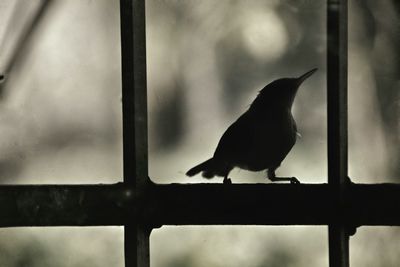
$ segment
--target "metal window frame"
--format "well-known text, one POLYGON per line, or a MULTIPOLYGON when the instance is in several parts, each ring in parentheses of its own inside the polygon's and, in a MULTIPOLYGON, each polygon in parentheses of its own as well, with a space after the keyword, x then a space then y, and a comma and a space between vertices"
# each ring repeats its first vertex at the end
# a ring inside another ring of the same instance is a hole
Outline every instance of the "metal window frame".
POLYGON ((328 0, 327 14, 328 44, 328 184, 306 184, 296 185, 274 184, 235 184, 231 185, 215 184, 180 184, 156 185, 148 178, 146 72, 145 11, 145 0, 120 0, 121 24, 123 115, 123 134, 124 178, 123 183, 103 185, 0 185, 0 227, 31 226, 78 226, 123 225, 125 237, 125 267, 146 267, 150 266, 149 253, 149 236, 152 229, 165 225, 226 225, 328 225, 329 233, 329 266, 349 267, 349 235, 359 225, 400 225, 400 217, 397 212, 400 208, 400 184, 352 184, 347 176, 347 0, 328 0))

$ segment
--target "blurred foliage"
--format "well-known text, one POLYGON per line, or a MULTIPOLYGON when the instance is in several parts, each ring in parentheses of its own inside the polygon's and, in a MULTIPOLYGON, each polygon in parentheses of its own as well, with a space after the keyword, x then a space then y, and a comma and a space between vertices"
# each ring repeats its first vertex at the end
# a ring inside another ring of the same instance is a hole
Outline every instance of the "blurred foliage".
POLYGON ((3 50, 0 57, 0 72, 11 70, 2 86, 2 92, 0 106, 0 165, 0 183, 84 183, 120 181, 122 176, 122 165, 120 63, 119 10, 118 1, 52 1, 35 24, 35 30, 30 31, 29 38, 26 29, 36 15, 40 1, 36 0, 26 4, 22 1, 1 1, 0 13, 5 12, 3 18, 9 18, 3 23, 10 28, 0 28, 0 46, 3 50), (16 60, 10 59, 16 53, 22 55, 16 60), (24 45, 18 44, 20 40, 24 45), (12 62, 13 66, 8 66, 12 62))
POLYGON ((49 266, 66 267, 82 267, 91 266, 95 267, 108 266, 123 266, 123 235, 121 227, 110 227, 106 228, 100 227, 71 228, 69 227, 47 228, 16 228, 0 229, 0 265, 6 267, 45 267, 49 266))
MULTIPOLYGON (((356 105, 364 105, 366 110, 363 120, 371 125, 367 132, 364 127, 359 127, 362 123, 358 123, 352 128, 350 123, 350 129, 357 140, 352 139, 355 146, 363 146, 354 153, 359 158, 349 162, 357 167, 366 168, 360 161, 373 162, 377 160, 383 160, 381 170, 367 169, 365 171, 359 170, 354 174, 364 181, 372 180, 379 181, 398 181, 400 177, 400 97, 400 53, 398 48, 400 44, 400 11, 398 1, 387 0, 378 2, 372 1, 360 1, 352 0, 350 4, 349 36, 350 40, 349 52, 350 66, 349 72, 350 76, 349 81, 351 86, 353 81, 359 81, 355 85, 361 88, 350 88, 350 90, 359 91, 353 94, 355 101, 350 103, 356 105), (357 66, 359 58, 355 59, 352 66, 352 59, 361 56, 364 66, 357 66), (365 152, 370 156, 362 156, 365 152)), ((360 120, 360 116, 354 115, 355 119, 360 120)))
POLYGON ((299 256, 295 256, 292 254, 296 254, 292 251, 288 251, 284 246, 281 250, 276 250, 268 254, 268 255, 259 266, 260 267, 280 267, 284 266, 288 267, 293 266, 297 266, 297 262, 296 258, 299 256))
POLYGON ((153 231, 151 237, 151 266, 170 267, 177 265, 197 267, 204 266, 222 267, 224 266, 237 267, 241 266, 260 267, 282 266, 286 267, 297 266, 327 266, 327 234, 326 227, 294 226, 188 226, 181 227, 165 226, 160 229, 153 231))

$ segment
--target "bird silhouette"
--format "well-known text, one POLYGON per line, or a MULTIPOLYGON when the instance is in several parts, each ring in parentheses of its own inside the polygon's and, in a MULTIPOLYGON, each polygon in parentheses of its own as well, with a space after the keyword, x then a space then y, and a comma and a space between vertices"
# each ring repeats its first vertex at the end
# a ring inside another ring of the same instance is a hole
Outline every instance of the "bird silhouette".
POLYGON ((294 145, 296 141, 297 129, 296 123, 292 115, 291 110, 297 91, 301 84, 317 70, 317 67, 296 78, 284 78, 276 80, 265 86, 259 93, 246 112, 239 117, 223 134, 214 153, 213 157, 199 164, 187 171, 186 176, 193 176, 201 172, 203 177, 207 178, 211 178, 215 176, 220 176, 224 177, 223 183, 232 183, 228 176, 231 170, 236 167, 251 171, 258 171, 267 170, 267 176, 272 182, 279 181, 288 181, 292 183, 300 183, 295 177, 276 177, 275 172, 294 145))

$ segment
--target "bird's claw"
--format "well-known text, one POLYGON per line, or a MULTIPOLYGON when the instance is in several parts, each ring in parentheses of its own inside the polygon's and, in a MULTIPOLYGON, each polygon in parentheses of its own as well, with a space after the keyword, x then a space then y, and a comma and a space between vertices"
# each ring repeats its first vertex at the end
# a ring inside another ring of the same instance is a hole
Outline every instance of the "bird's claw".
POLYGON ((347 178, 345 180, 348 185, 350 185, 354 184, 349 177, 345 177, 347 178))
POLYGON ((232 184, 232 182, 230 178, 225 178, 224 177, 223 184, 232 184))
POLYGON ((300 184, 300 182, 297 178, 293 177, 291 177, 290 182, 292 184, 300 184))

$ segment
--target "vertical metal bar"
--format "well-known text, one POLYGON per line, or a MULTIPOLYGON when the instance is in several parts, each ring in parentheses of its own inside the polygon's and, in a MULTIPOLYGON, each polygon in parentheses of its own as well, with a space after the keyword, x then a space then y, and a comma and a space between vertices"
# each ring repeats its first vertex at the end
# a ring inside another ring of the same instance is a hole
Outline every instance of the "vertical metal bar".
POLYGON ((124 182, 130 185, 137 187, 145 186, 148 181, 147 124, 147 104, 146 81, 146 57, 144 0, 120 0, 121 16, 121 39, 122 73, 122 91, 123 113, 123 128, 124 178, 124 182))
MULTIPOLYGON (((120 0, 121 40, 122 84, 123 120, 123 157, 124 183, 138 194, 142 193, 148 183, 147 121, 146 67, 145 17, 145 0, 120 0)), ((139 221, 135 221, 131 217, 128 224, 125 227, 125 267, 146 267, 150 266, 149 259, 149 234, 148 227, 139 221)))
POLYGON ((344 222, 341 215, 344 202, 347 179, 348 168, 347 119, 347 4, 347 0, 328 0, 327 14, 328 48, 327 60, 328 64, 327 68, 328 112, 328 184, 333 187, 335 194, 336 209, 333 211, 337 219, 334 223, 329 225, 329 262, 330 266, 341 267, 349 267, 349 239, 344 222))
POLYGON ((149 267, 150 265, 149 242, 149 238, 150 232, 147 227, 137 224, 131 223, 133 224, 125 225, 124 230, 124 235, 125 267, 149 267))

